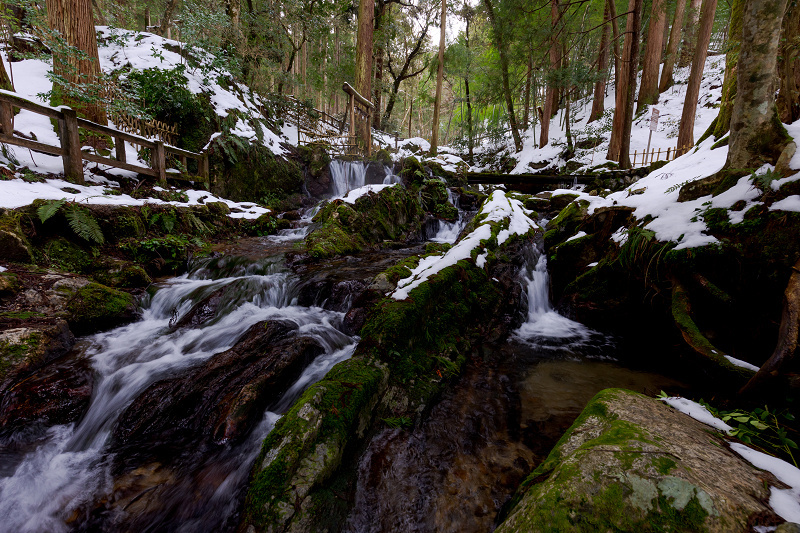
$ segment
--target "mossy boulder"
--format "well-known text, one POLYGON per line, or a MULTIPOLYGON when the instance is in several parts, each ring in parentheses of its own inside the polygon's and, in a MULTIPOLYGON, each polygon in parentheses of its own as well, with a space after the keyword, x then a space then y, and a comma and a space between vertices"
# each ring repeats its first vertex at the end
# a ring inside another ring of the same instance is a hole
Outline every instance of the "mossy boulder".
POLYGON ((153 281, 142 266, 129 261, 124 261, 111 258, 104 258, 95 264, 92 278, 99 283, 110 287, 123 288, 139 288, 146 287, 153 281))
POLYGON ((212 141, 209 148, 210 160, 212 167, 212 191, 219 196, 236 201, 248 201, 265 203, 265 198, 279 199, 301 191, 304 181, 300 166, 296 162, 274 154, 260 143, 240 142, 232 142, 224 135, 212 141))
POLYGON ((19 281, 18 277, 16 274, 9 272, 0 272, 0 297, 14 294, 19 291, 21 287, 19 281))
POLYGON ((45 243, 41 248, 41 256, 38 263, 50 266, 66 271, 80 273, 88 272, 94 261, 92 252, 64 237, 58 236, 45 243))
POLYGON ((726 441, 706 426, 674 410, 657 400, 624 389, 608 389, 595 396, 545 460, 521 486, 515 498, 516 505, 496 531, 500 533, 529 532, 655 532, 659 531, 692 532, 750 532, 754 525, 774 523, 776 517, 766 504, 770 494, 765 474, 728 449, 726 441))
POLYGON ((355 253, 364 250, 378 248, 389 243, 403 243, 412 241, 418 238, 424 219, 424 212, 418 195, 401 186, 397 185, 383 189, 377 193, 372 192, 360 197, 352 205, 340 199, 327 203, 313 219, 315 226, 305 239, 308 252, 313 259, 320 259, 336 255, 355 253))
POLYGON ((306 189, 311 196, 319 199, 329 192, 331 182, 330 167, 331 157, 326 151, 324 146, 320 144, 311 144, 313 145, 299 146, 297 148, 300 160, 302 161, 305 172, 305 185, 306 189))
POLYGON ((112 328, 131 321, 136 317, 137 307, 135 299, 131 294, 96 283, 90 283, 76 290, 69 298, 66 305, 67 319, 71 329, 77 334, 86 334, 112 328))
MULTIPOLYGON (((0 384, 5 383, 6 379, 23 371, 27 371, 37 368, 43 364, 67 352, 74 343, 74 338, 65 321, 57 319, 19 327, 12 326, 16 316, 0 316, 0 326, 3 330, 0 334, 0 384)), ((27 316, 21 314, 17 316, 27 316)))
POLYGON ((20 228, 19 221, 17 217, 9 213, 4 212, 0 214, 0 259, 16 262, 25 263, 32 263, 33 261, 30 244, 20 228))
POLYGON ((565 206, 560 210, 559 214, 548 223, 546 227, 546 232, 544 237, 545 249, 549 250, 570 237, 577 233, 578 228, 583 221, 587 214, 589 203, 585 200, 579 200, 573 201, 575 197, 568 199, 574 195, 559 195, 551 199, 551 206, 560 206, 569 199, 565 206))
POLYGON ((428 179, 430 174, 416 157, 410 156, 402 161, 400 175, 403 181, 403 184, 408 187, 416 185, 421 185, 424 180, 428 179))

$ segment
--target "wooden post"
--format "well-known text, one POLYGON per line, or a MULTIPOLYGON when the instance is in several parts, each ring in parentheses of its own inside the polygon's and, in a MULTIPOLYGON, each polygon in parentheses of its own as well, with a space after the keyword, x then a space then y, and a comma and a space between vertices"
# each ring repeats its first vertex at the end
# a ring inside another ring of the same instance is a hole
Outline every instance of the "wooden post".
POLYGON ((12 138, 13 134, 13 111, 11 103, 5 100, 0 103, 0 130, 2 134, 12 138))
POLYGON ((188 175, 188 164, 187 157, 184 155, 179 155, 178 158, 182 168, 181 169, 181 173, 184 175, 188 175))
POLYGON ((156 140, 151 157, 151 163, 152 167, 157 173, 157 177, 160 185, 166 186, 166 166, 164 145, 163 141, 156 140))
POLYGON ((61 146, 64 151, 62 158, 64 169, 64 173, 67 180, 77 184, 83 185, 84 181, 81 150, 81 146, 76 111, 69 108, 62 108, 63 120, 59 120, 59 128, 61 136, 61 146))
POLYGON ((209 158, 208 153, 203 152, 202 157, 198 161, 198 173, 205 181, 207 189, 210 189, 210 180, 209 173, 210 175, 209 162, 209 158))
POLYGON ((148 6, 146 9, 145 7, 144 18, 144 31, 147 32, 149 27, 151 24, 150 10, 148 6))
POLYGON ((634 159, 632 164, 632 168, 635 168, 636 164, 637 152, 635 149, 634 155, 634 159))
POLYGON ((116 158, 118 162, 126 162, 126 151, 124 141, 121 137, 116 136, 114 137, 116 158))
POLYGON ((355 145, 356 139, 355 111, 355 98, 354 94, 350 94, 349 108, 350 114, 350 131, 349 129, 351 140, 349 141, 355 145))
POLYGON ((366 126, 368 134, 368 140, 366 149, 367 153, 366 154, 369 158, 371 154, 372 144, 372 125, 373 111, 370 107, 367 113, 367 121, 366 126))
POLYGON ((670 158, 671 148, 670 146, 667 150, 666 157, 666 161, 670 161, 671 160, 670 158))
POLYGON ((657 161, 660 160, 660 154, 661 150, 659 147, 658 152, 656 158, 657 161))

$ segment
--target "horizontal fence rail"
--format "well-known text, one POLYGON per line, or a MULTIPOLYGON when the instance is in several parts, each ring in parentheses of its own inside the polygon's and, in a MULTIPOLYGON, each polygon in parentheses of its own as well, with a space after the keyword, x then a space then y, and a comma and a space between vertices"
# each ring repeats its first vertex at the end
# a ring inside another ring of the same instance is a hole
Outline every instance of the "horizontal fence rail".
POLYGON ((67 107, 55 108, 33 102, 8 91, 0 90, 0 143, 7 143, 43 153, 62 157, 65 177, 78 184, 84 184, 82 160, 85 160, 157 178, 160 183, 165 184, 167 178, 197 181, 209 184, 209 162, 207 153, 196 153, 165 144, 162 140, 151 140, 144 137, 99 124, 77 117, 76 111, 67 107), (15 106, 57 120, 60 140, 60 146, 54 146, 19 136, 13 129, 13 119, 15 106), (80 136, 81 128, 86 131, 109 136, 114 140, 115 149, 114 158, 83 151, 80 136), (125 142, 150 150, 150 166, 146 167, 128 162, 125 147, 125 142), (197 171, 194 175, 188 172, 189 159, 197 161, 197 171), (168 168, 167 162, 177 164, 179 168, 168 168))

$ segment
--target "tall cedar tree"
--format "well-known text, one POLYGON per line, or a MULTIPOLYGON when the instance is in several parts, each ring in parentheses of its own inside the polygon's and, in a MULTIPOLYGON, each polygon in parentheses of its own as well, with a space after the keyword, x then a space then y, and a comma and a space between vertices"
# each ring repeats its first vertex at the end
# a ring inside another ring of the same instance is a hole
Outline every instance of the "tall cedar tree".
POLYGON ((678 46, 680 41, 683 24, 686 2, 688 0, 677 0, 673 23, 670 30, 664 66, 662 72, 659 87, 659 92, 664 92, 674 84, 673 75, 678 53, 678 46))
POLYGON ((518 152, 522 150, 522 140, 517 125, 514 109, 509 70, 510 69, 507 45, 504 38, 504 30, 500 26, 493 5, 492 0, 482 0, 485 6, 488 14, 497 46, 500 58, 503 89, 509 121, 516 150, 518 152))
POLYGON ((725 70, 720 108, 718 115, 712 124, 713 128, 711 132, 718 139, 723 137, 730 130, 730 121, 737 91, 737 66, 742 35, 742 25, 745 0, 733 0, 731 7, 731 12, 728 30, 728 39, 725 70))
POLYGON ((783 20, 781 44, 781 48, 778 58, 778 69, 780 81, 780 90, 777 103, 780 119, 785 123, 793 123, 800 118, 800 46, 800 6, 793 2, 789 6, 783 20))
POLYGON ((604 112, 604 104, 606 80, 606 75, 608 67, 609 55, 609 45, 611 26, 614 22, 610 20, 610 13, 608 3, 606 3, 604 14, 604 24, 602 29, 597 68, 598 78, 595 83, 592 108, 588 122, 592 122, 601 118, 604 112))
MULTIPOLYGON (((438 56, 437 80, 434 105, 431 144, 430 150, 432 154, 436 154, 438 150, 439 134, 439 126, 441 103, 443 75, 444 69, 445 36, 446 28, 446 0, 442 0, 442 5, 440 21, 440 38, 438 56)), ((517 148, 518 151, 522 148, 517 148)))
POLYGON ((694 145, 694 124, 702 75, 704 68, 717 4, 717 0, 704 0, 701 9, 700 25, 698 29, 694 54, 684 102, 678 136, 677 149, 679 154, 683 153, 694 145))
MULTIPOLYGON (((555 111, 557 95, 558 95, 556 84, 552 81, 547 84, 544 107, 543 111, 540 117, 541 126, 539 147, 546 146, 549 142, 549 123, 555 111)), ((560 63, 558 37, 559 31, 560 13, 558 0, 551 0, 551 15, 552 29, 549 52, 550 68, 551 72, 555 71, 558 67, 560 63)))
POLYGON ((684 28, 684 37, 680 55, 678 61, 678 67, 685 67, 691 64, 695 49, 700 14, 701 0, 690 0, 689 8, 687 12, 686 22, 684 28))
MULTIPOLYGON (((372 62, 373 46, 374 12, 374 0, 360 0, 358 11, 358 22, 355 69, 355 90, 367 99, 371 94, 372 62)), ((362 149, 368 149, 371 145, 371 134, 369 121, 361 117, 356 112, 356 133, 358 142, 362 149)))
POLYGON ((789 139, 778 117, 775 102, 775 81, 777 77, 777 64, 782 18, 786 8, 787 0, 747 0, 743 14, 741 47, 737 67, 737 94, 732 113, 729 148, 726 169, 755 169, 766 163, 774 164, 789 139))
POLYGON ((631 167, 630 156, 629 152, 636 87, 637 66, 639 62, 639 38, 643 0, 629 0, 626 34, 620 74, 620 82, 618 86, 613 124, 607 159, 619 162, 620 167, 626 169, 631 167))
POLYGON ((645 106, 657 103, 659 95, 658 84, 659 68, 662 54, 664 30, 666 22, 666 0, 653 0, 652 5, 645 52, 642 69, 642 77, 637 106, 637 112, 641 111, 645 106))
MULTIPOLYGON (((91 0, 47 0, 48 26, 60 34, 68 45, 86 53, 87 59, 81 59, 73 52, 61 53, 54 57, 53 66, 54 74, 61 77, 70 85, 75 88, 82 84, 86 86, 96 83, 101 74, 91 0)), ((60 91, 56 83, 53 88, 55 100, 72 107, 89 120, 103 125, 107 125, 107 115, 104 107, 96 103, 79 102, 60 91)))

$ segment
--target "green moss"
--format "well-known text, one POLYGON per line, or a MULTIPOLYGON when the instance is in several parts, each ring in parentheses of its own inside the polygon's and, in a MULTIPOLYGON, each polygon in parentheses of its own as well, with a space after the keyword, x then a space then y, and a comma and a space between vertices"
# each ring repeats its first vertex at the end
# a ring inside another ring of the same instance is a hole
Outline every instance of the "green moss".
POLYGON ((95 283, 91 283, 79 289, 68 301, 66 305, 70 327, 77 333, 100 330, 130 318, 135 308, 135 300, 133 296, 127 293, 95 283))
POLYGON ((47 265, 54 266, 62 270, 73 272, 87 272, 90 268, 94 260, 93 255, 82 247, 62 237, 57 237, 45 244, 42 250, 43 254, 41 262, 47 265))
POLYGON ((419 264, 420 258, 416 256, 412 256, 403 260, 384 271, 387 280, 394 284, 395 284, 401 279, 403 279, 411 275, 411 271, 419 264))
POLYGON ((12 343, 5 341, 0 341, 0 380, 3 380, 10 371, 15 368, 27 358, 31 354, 36 351, 41 342, 41 334, 37 332, 32 332, 18 343, 12 343))
POLYGON ((28 320, 32 318, 42 318, 48 316, 43 313, 32 311, 17 311, 13 312, 9 311, 7 312, 0 312, 0 318, 4 318, 18 320, 28 320))
POLYGON ((666 475, 676 468, 677 464, 675 461, 668 457, 662 456, 657 456, 653 461, 653 466, 658 473, 662 475, 666 475))
POLYGON ((9 272, 2 272, 0 275, 0 294, 7 293, 15 293, 19 291, 21 287, 18 277, 16 274, 9 272))

